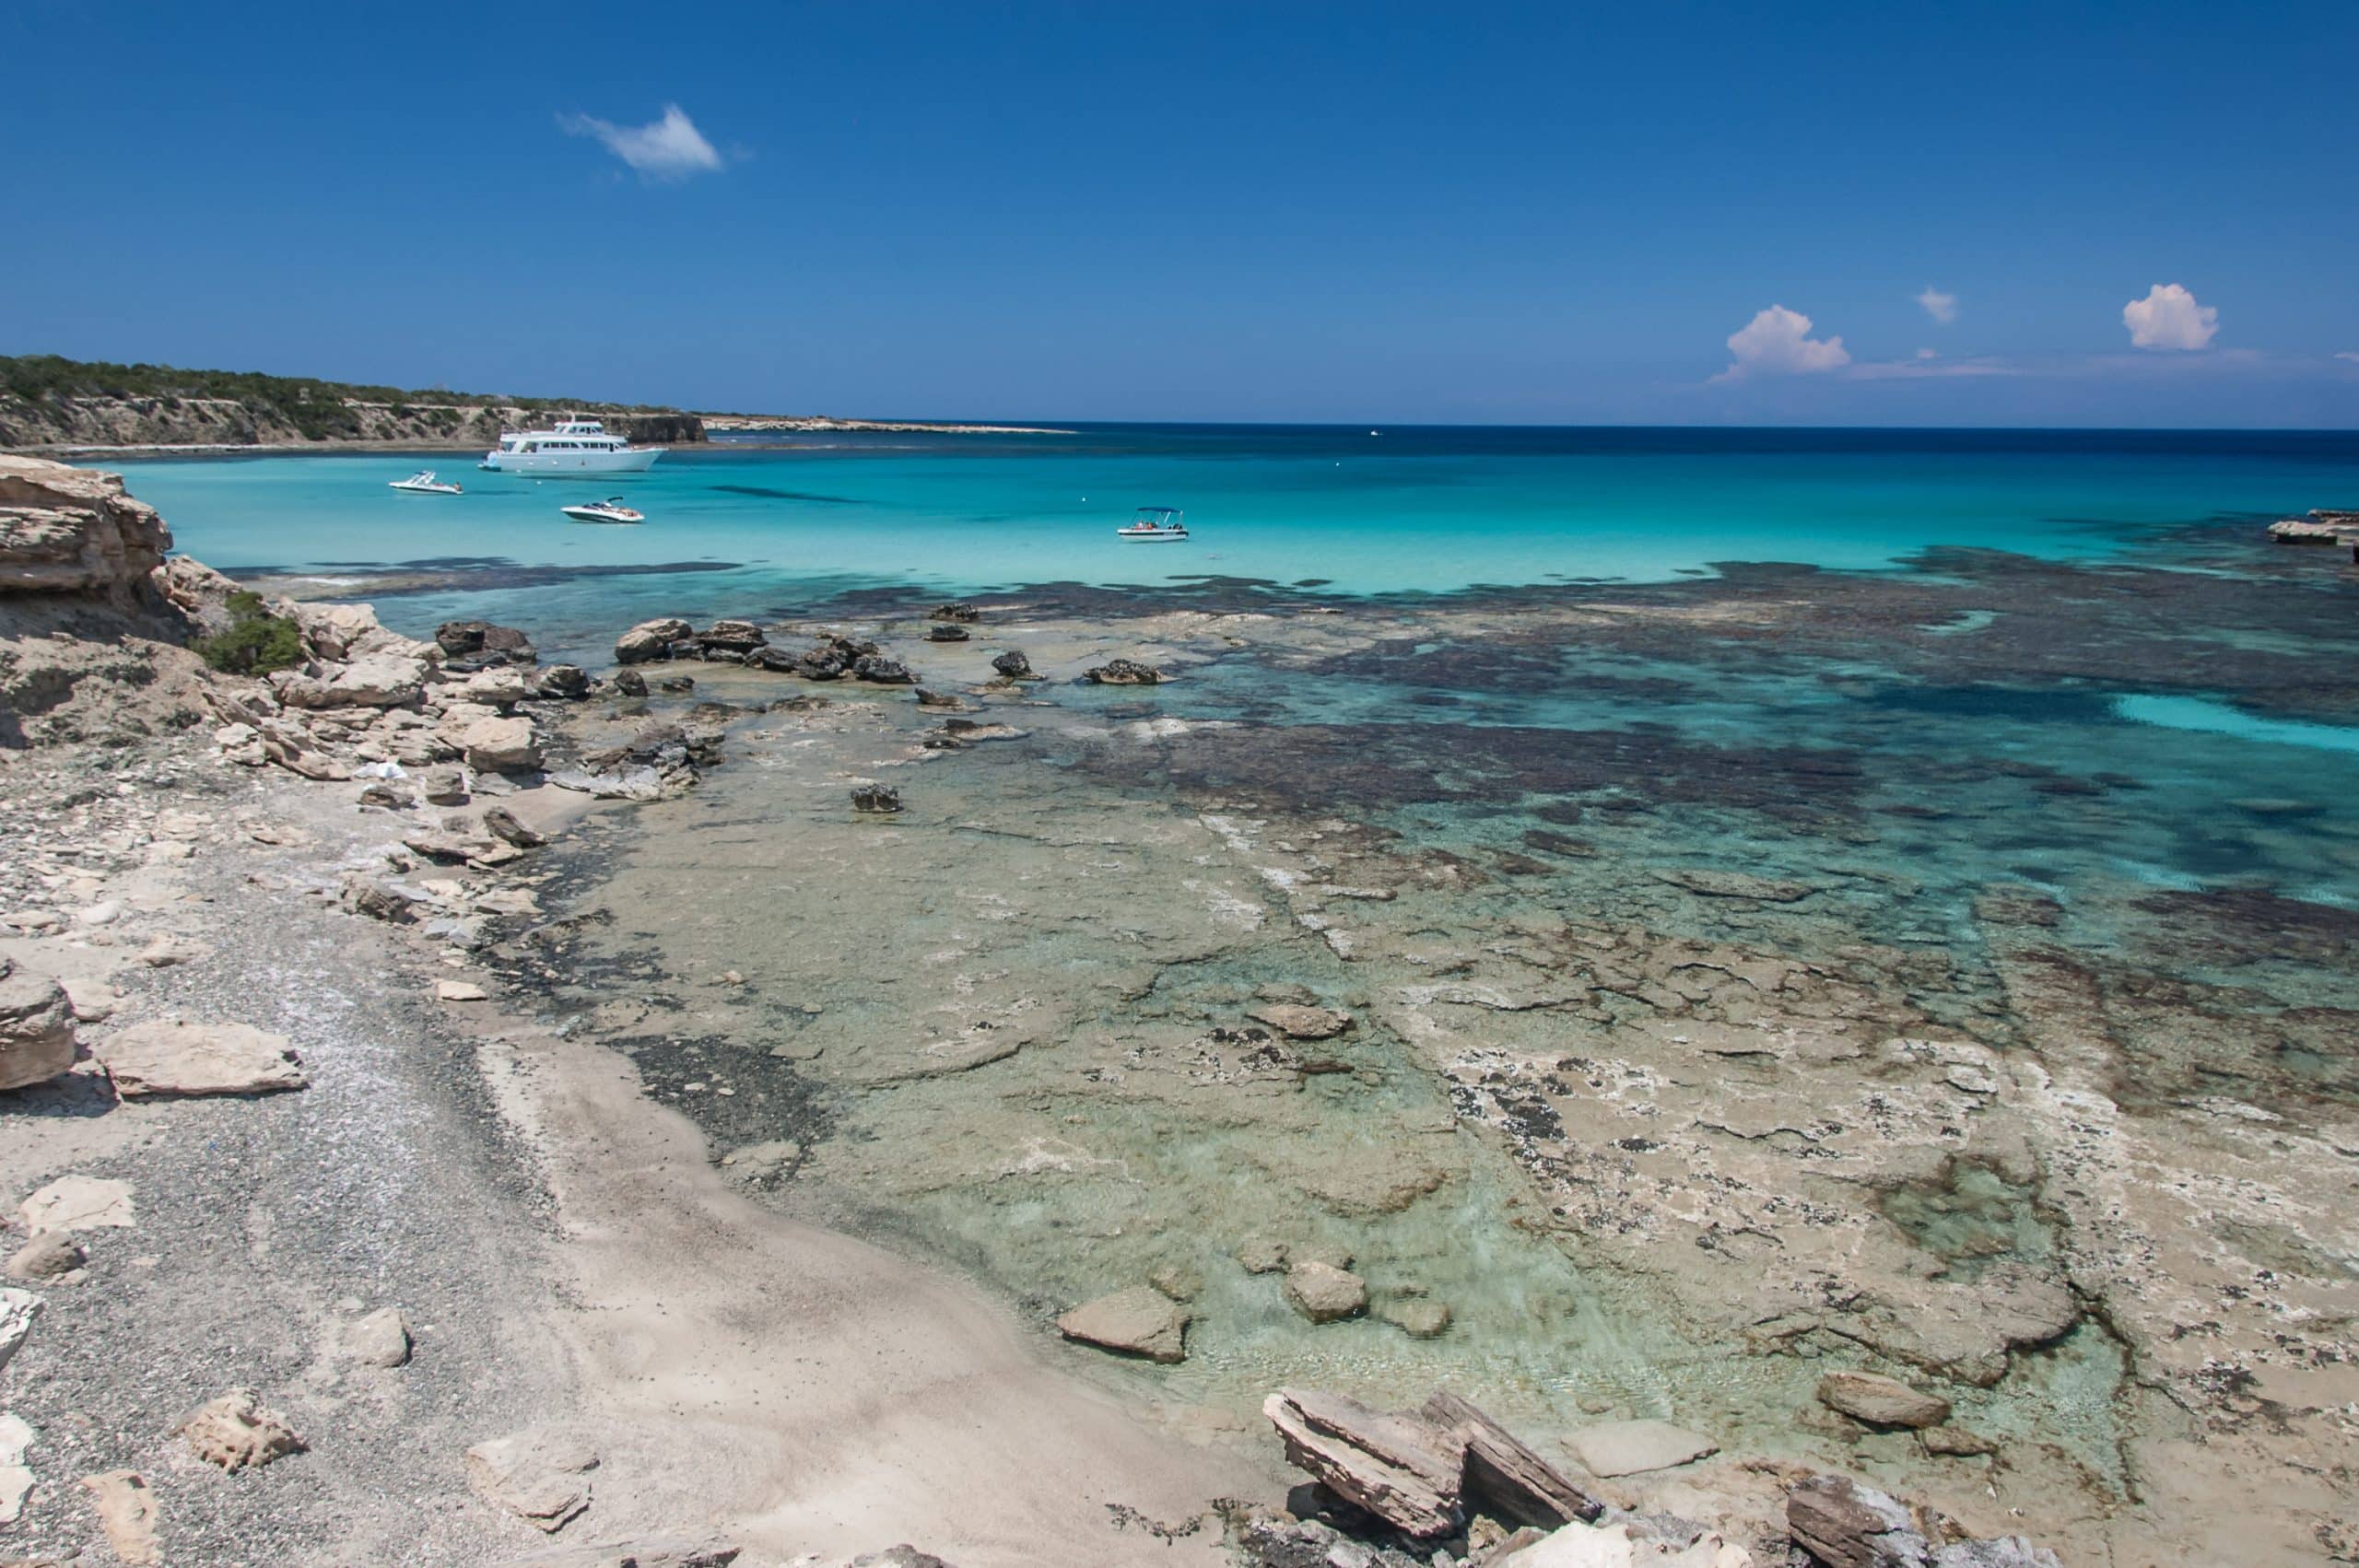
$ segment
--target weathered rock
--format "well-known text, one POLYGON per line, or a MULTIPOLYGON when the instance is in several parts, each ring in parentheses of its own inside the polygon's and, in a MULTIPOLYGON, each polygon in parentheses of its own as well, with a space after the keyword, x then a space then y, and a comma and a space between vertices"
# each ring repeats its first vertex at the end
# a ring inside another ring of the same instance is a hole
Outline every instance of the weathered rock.
POLYGON ((29 1334, 44 1305, 43 1298, 32 1292, 0 1286, 0 1369, 5 1369, 29 1334))
POLYGON ((477 770, 505 773, 533 771, 542 766, 542 753, 532 720, 519 716, 481 719, 466 726, 456 739, 469 766, 477 770))
POLYGON ((616 694, 627 697, 645 698, 649 691, 645 676, 636 670, 626 669, 618 672, 612 679, 611 685, 616 694))
POLYGON ((1341 1010, 1284 1002, 1271 1002, 1258 1005, 1248 1015, 1266 1024, 1291 1038, 1301 1040, 1317 1040, 1333 1037, 1352 1028, 1355 1021, 1349 1012, 1341 1010))
POLYGON ((554 1547, 504 1562, 498 1568, 725 1568, 738 1559, 742 1549, 734 1545, 682 1538, 662 1538, 577 1547, 554 1547))
POLYGON ((13 1524, 20 1517, 25 1498, 29 1494, 35 1479, 24 1461, 35 1436, 29 1425, 15 1414, 0 1412, 0 1526, 13 1524))
POLYGON ((615 653, 617 663, 627 665, 658 661, 669 658, 672 646, 692 636, 692 629, 687 622, 674 617, 640 623, 616 639, 615 653))
POLYGON ((131 1568, 147 1568, 163 1561, 157 1535, 158 1509, 152 1491, 140 1474, 126 1469, 83 1477, 79 1484, 91 1494, 96 1513, 114 1555, 131 1568))
POLYGON ((542 697, 563 700, 581 700, 590 696, 591 683, 588 673, 578 665, 561 663, 549 666, 538 673, 534 684, 536 694, 542 697))
POLYGON ((1059 1330, 1064 1337, 1165 1363, 1176 1363, 1185 1359, 1184 1336, 1191 1314, 1156 1290, 1143 1286, 1114 1293, 1074 1308, 1058 1318, 1059 1330))
POLYGON ((441 1002, 457 1003, 483 1001, 488 1000, 488 994, 482 986, 473 982, 444 979, 436 982, 436 999, 441 1002))
POLYGON ((928 641, 934 643, 961 643, 969 640, 970 634, 962 626, 950 624, 938 624, 929 627, 928 641))
POLYGON ((52 978, 16 969, 7 958, 0 956, 0 1092, 48 1081, 70 1070, 77 1056, 76 1022, 70 999, 63 988, 52 978))
POLYGON ((1086 670, 1082 678, 1087 683, 1112 685, 1136 685, 1159 684, 1166 678, 1159 668, 1132 660, 1117 658, 1103 665, 1086 670))
POLYGON ((2062 1568, 2058 1555, 2017 1535, 1986 1539, 1956 1542, 1935 1550, 1930 1561, 1930 1568, 2062 1568))
POLYGON ((528 635, 520 629, 479 620, 446 622, 436 630, 434 643, 452 661, 493 660, 527 666, 536 661, 528 635))
POLYGON ((364 787, 358 797, 358 804, 396 812, 409 810, 417 804, 420 799, 416 785, 407 779, 377 779, 364 787))
POLYGON ((1009 680, 1024 680, 1037 678, 1026 653, 1018 649, 1010 649, 993 658, 991 664, 997 673, 1009 680))
POLYGON ((342 1349, 353 1361, 384 1369, 394 1369, 405 1365, 411 1357, 412 1341, 407 1320, 399 1307, 389 1306, 368 1313, 351 1323, 342 1335, 342 1349))
POLYGON ((18 1206, 18 1219, 24 1229, 32 1235, 110 1227, 129 1228, 136 1223, 133 1185, 121 1180, 69 1176, 58 1178, 28 1196, 18 1206))
POLYGON ((1650 873, 1655 880, 1707 896, 1782 903, 1799 901, 1820 890, 1805 883, 1764 878, 1747 873, 1700 868, 1655 868, 1650 873))
POLYGON ((594 773, 573 768, 548 775, 546 782, 559 788, 590 794, 598 799, 618 799, 645 802, 660 799, 663 792, 663 778, 652 766, 641 766, 621 771, 594 773))
POLYGON ((903 808, 898 790, 879 784, 866 784, 853 787, 850 793, 851 803, 856 812, 872 814, 889 814, 900 812, 903 808))
POLYGON ((544 846, 547 841, 546 837, 519 819, 512 811, 502 805, 491 805, 483 812, 482 820, 484 827, 496 837, 519 848, 530 848, 544 846))
POLYGON ((768 642, 766 635, 754 624, 743 620, 721 619, 695 637, 698 642, 709 651, 714 649, 728 649, 742 651, 763 646, 768 642))
POLYGON ((171 534, 155 509, 126 496, 121 476, 38 459, 0 454, 0 593, 41 592, 100 597, 127 607, 134 602, 171 545, 171 534))
POLYGON ((1175 1302, 1191 1302, 1203 1292, 1204 1282, 1201 1271, 1190 1263, 1173 1261, 1156 1265, 1149 1270, 1148 1282, 1155 1290, 1175 1302))
POLYGON ((339 888, 339 902, 346 908, 372 919, 397 924, 414 923, 418 918, 418 909, 422 900, 396 885, 373 880, 356 873, 346 878, 339 888))
POLYGON ((83 1269, 88 1260, 85 1249, 65 1232, 53 1231, 38 1234, 11 1255, 4 1270, 8 1278, 31 1282, 53 1282, 65 1278, 83 1269))
POLYGON ((969 602, 958 601, 938 604, 930 612, 931 619, 939 622, 971 623, 979 621, 981 613, 978 607, 969 602))
POLYGON ((93 1049, 119 1094, 125 1098, 264 1094, 304 1088, 309 1081, 286 1037, 236 1024, 195 1024, 176 1020, 156 1020, 116 1032, 93 1049))
POLYGON ((1576 1521, 1594 1521, 1603 1507, 1475 1405, 1447 1391, 1438 1391, 1420 1408, 1419 1416, 1456 1436, 1463 1455, 1460 1494, 1467 1504, 1508 1525, 1551 1528, 1576 1521))
POLYGON ((390 653, 363 655, 321 677, 287 672, 272 678, 281 699, 288 708, 309 709, 353 708, 381 708, 416 703, 422 695, 426 666, 422 661, 390 653))
POLYGON ((1281 1271, 1287 1266, 1290 1247, 1283 1241, 1264 1235, 1250 1236, 1237 1246, 1234 1256, 1246 1272, 1259 1274, 1281 1271))
POLYGON ((1929 1454, 1942 1457, 1968 1457, 1989 1456, 1998 1452, 1998 1444, 1992 1439, 1966 1429, 1949 1425, 1938 1425, 1921 1431, 1919 1434, 1920 1442, 1929 1454))
POLYGON ((1825 1375, 1817 1385, 1816 1397, 1821 1404, 1871 1426, 1917 1429, 1937 1426, 1947 1421, 1953 1408, 1948 1400, 1919 1391, 1897 1380, 1870 1373, 1839 1371, 1825 1375))
POLYGON ((1365 1309, 1368 1294, 1365 1281, 1346 1270, 1319 1261, 1297 1261, 1289 1268, 1283 1289, 1287 1302, 1300 1314, 1313 1323, 1321 1324, 1356 1316, 1365 1309))
POLYGON ((2272 541, 2282 544, 2334 545, 2356 530, 2349 523, 2321 520, 2316 513, 2307 518, 2283 520, 2270 524, 2268 532, 2272 541))
POLYGON ((879 654, 862 656, 852 664, 851 672, 855 679, 872 684, 897 685, 910 685, 915 683, 915 675, 903 663, 879 654))
POLYGON ((1415 1339, 1437 1339, 1448 1330, 1453 1316, 1451 1308, 1445 1303, 1426 1298, 1404 1298, 1388 1302, 1379 1309, 1378 1316, 1415 1339))
POLYGON ((429 768, 419 780, 420 791, 424 800, 432 804, 450 805, 464 803, 469 797, 465 775, 462 769, 455 767, 429 768))
POLYGON ((201 1459, 227 1470, 264 1466, 282 1457, 301 1451, 303 1445, 282 1416, 260 1405, 257 1393, 251 1389, 234 1389, 199 1407, 173 1428, 201 1459))
POLYGON ((1459 1525, 1462 1443, 1456 1435, 1417 1417, 1382 1413, 1340 1395, 1286 1388, 1269 1396, 1262 1409, 1283 1439, 1289 1461, 1344 1497, 1411 1537, 1428 1538, 1449 1534, 1459 1525))
POLYGON ((941 692, 923 687, 914 689, 918 704, 924 708, 963 711, 966 706, 962 699, 954 694, 941 692))
POLYGON ((1717 1452, 1718 1445, 1708 1437, 1661 1420, 1645 1419, 1604 1423, 1577 1431, 1567 1441, 1567 1445, 1584 1468, 1600 1478, 1611 1478, 1677 1467, 1717 1452))
POLYGON ((521 1515, 543 1530, 554 1533, 590 1506, 592 1487, 585 1476, 599 1463, 596 1453, 585 1444, 549 1433, 525 1432, 475 1445, 465 1452, 470 1487, 486 1501, 521 1515))
POLYGON ((877 1553, 864 1554, 852 1560, 851 1568, 952 1568, 951 1564, 939 1557, 920 1550, 908 1543, 902 1543, 877 1553))
POLYGON ((1792 1540, 1821 1568, 1924 1568, 1931 1549, 1907 1510, 1887 1494, 1859 1485, 1847 1476, 1811 1476, 1789 1489, 1786 1523, 1792 1540))
POLYGON ((656 685, 659 690, 671 694, 684 694, 694 690, 695 685, 694 677, 683 674, 675 674, 660 678, 656 685))

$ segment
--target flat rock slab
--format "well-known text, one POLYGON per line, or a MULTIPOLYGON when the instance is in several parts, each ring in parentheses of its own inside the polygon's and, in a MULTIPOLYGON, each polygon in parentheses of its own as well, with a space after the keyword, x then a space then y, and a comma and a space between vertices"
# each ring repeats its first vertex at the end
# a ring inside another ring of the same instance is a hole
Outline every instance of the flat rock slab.
POLYGON ((83 1477, 79 1484, 90 1492, 99 1519, 115 1556, 123 1563, 140 1568, 163 1561, 157 1535, 158 1507, 153 1492, 140 1474, 125 1469, 83 1477))
POLYGON ((1649 872, 1656 880, 1702 895, 1779 903, 1798 901, 1822 890, 1813 884, 1790 881, 1767 879, 1747 873, 1696 868, 1656 868, 1649 872))
POLYGON ((557 1547, 506 1561, 497 1568, 725 1568, 738 1559, 742 1549, 734 1545, 667 1538, 574 1547, 557 1547))
POLYGON ((1320 1261, 1300 1261, 1290 1267, 1283 1288, 1286 1300, 1297 1312, 1313 1323, 1322 1324, 1356 1316, 1365 1309, 1367 1300, 1367 1288, 1362 1278, 1344 1270, 1320 1261))
POLYGON ((1276 1029, 1290 1038, 1300 1040, 1317 1040, 1333 1037, 1352 1028, 1354 1022, 1352 1014, 1345 1011, 1286 1002, 1271 1002, 1256 1006, 1249 1015, 1276 1029))
POLYGON ((1066 1338, 1166 1363, 1175 1363, 1184 1360, 1184 1335, 1191 1315, 1166 1295, 1143 1285, 1109 1294, 1071 1310, 1058 1319, 1059 1331, 1066 1338))
POLYGON ((590 1506, 591 1484, 585 1476, 598 1465, 597 1453, 585 1444, 552 1433, 525 1432, 479 1444, 466 1450, 466 1463, 470 1487, 484 1500, 518 1515, 546 1532, 555 1533, 590 1506))
POLYGON ((31 1292, 14 1288, 0 1288, 0 1369, 5 1369, 29 1333, 44 1305, 42 1297, 31 1292))
POLYGON ((52 1182, 31 1194, 19 1205, 18 1217, 28 1233, 65 1232, 104 1227, 132 1227, 135 1223, 133 1185, 125 1181, 69 1176, 52 1182))
POLYGON ((166 1020, 138 1024, 115 1034, 93 1050, 123 1098, 264 1094, 304 1088, 308 1082, 298 1057, 283 1036, 235 1024, 196 1024, 166 1020))
POLYGON ((1952 1408, 1949 1400, 1920 1391, 1893 1378, 1863 1372, 1837 1371, 1822 1377, 1815 1395, 1821 1404, 1870 1426, 1919 1429, 1940 1425, 1948 1420, 1952 1408))
POLYGON ((1461 1438, 1420 1417, 1383 1413, 1338 1394, 1283 1388, 1267 1398, 1262 1409, 1283 1440, 1289 1461, 1334 1491, 1411 1537, 1428 1538, 1448 1534, 1458 1527, 1463 1452, 1461 1438))
POLYGON ((1706 1436, 1659 1420, 1646 1419, 1605 1423, 1578 1431, 1567 1439, 1567 1445, 1585 1469, 1600 1478, 1612 1478, 1677 1467, 1718 1452, 1718 1444, 1706 1436))

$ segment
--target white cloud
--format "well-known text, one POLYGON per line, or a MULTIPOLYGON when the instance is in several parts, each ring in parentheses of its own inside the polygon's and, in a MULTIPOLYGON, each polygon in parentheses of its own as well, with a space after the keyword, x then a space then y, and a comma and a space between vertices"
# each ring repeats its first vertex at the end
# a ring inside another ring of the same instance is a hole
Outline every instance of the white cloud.
POLYGON ((1915 357, 1920 361, 1930 361, 1939 357, 1938 350, 1929 347, 1920 347, 1916 351, 1915 357))
POLYGON ((2145 349, 2196 351, 2207 347, 2217 332, 2217 309, 2200 305, 2193 295, 2180 284, 2156 284, 2144 298, 2131 301, 2123 307, 2122 317, 2135 346, 2145 349))
POLYGON ((1952 323, 1956 320, 1958 304, 1956 295, 1930 286, 1913 298, 1934 322, 1945 324, 1952 323))
POLYGON ((723 165, 722 158, 677 104, 668 104, 660 119, 641 126, 624 126, 587 115, 560 115, 558 124, 569 135, 593 136, 630 168, 648 179, 679 180, 698 172, 719 170, 723 165))
POLYGON ((2359 362, 2359 352, 2350 351, 2338 351, 2333 357, 2340 360, 2354 362, 2359 362))
POLYGON ((1839 336, 1815 340, 1810 336, 1812 319, 1778 304, 1760 311, 1744 327, 1725 340, 1734 360, 1715 380, 1727 380, 1757 374, 1802 374, 1837 370, 1849 364, 1851 357, 1839 336))

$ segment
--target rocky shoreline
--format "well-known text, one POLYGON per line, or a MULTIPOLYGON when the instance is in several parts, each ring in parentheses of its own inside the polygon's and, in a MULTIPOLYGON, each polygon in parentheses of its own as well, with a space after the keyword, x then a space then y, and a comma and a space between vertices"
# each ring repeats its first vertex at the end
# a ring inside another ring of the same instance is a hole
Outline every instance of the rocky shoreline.
MULTIPOLYGON (((2112 1560, 2180 1562, 2163 1546, 2212 1460, 2180 1433, 2142 1452, 2127 1488, 2009 1477, 2065 1457, 2004 1452, 1956 1410, 2085 1324, 2130 1347, 2136 1378, 2206 1420, 2246 1479, 2276 1473, 2269 1439, 2168 1348, 2177 1304, 2132 1299, 2156 1226, 2127 1170, 2160 1163, 2062 1041, 2031 1060, 1992 1048, 1942 1004, 1895 1005, 1941 988, 1920 959, 1860 950, 1838 966, 1781 954, 1778 910, 1826 898, 1827 887, 1722 868, 1669 867, 1614 925, 1508 923, 1484 952, 1438 953, 1419 900, 1470 870, 1407 857, 1335 820, 1208 812, 1186 841, 1262 880, 1270 905, 1343 968, 1413 949, 1435 980, 1341 1003, 1323 989, 1276 985, 1187 1047, 1234 1052, 1221 1083, 1350 1082, 1360 1034, 1409 1043, 1471 1126, 1634 1273, 1702 1266, 1758 1355, 1812 1366, 1866 1346, 1887 1373, 1830 1363, 1796 1423, 1860 1457, 1860 1475, 1765 1453, 1718 1454, 1714 1434, 1611 1407, 1554 1451, 1449 1394, 1402 1387, 1391 1411, 1330 1391, 1272 1390, 1263 1428, 1186 1443, 1050 1368, 1039 1332, 921 1266, 780 1216, 752 1199, 807 1155, 798 1144, 706 1141, 721 1095, 604 1045, 556 999, 570 921, 547 860, 575 834, 630 831, 619 812, 679 810, 707 776, 788 738, 851 737, 824 772, 838 817, 885 825, 925 809, 922 777, 856 769, 952 755, 1050 720, 1042 681, 1158 688, 1255 624, 1207 614, 1006 647, 971 604, 878 626, 648 622, 621 634, 611 673, 542 663, 521 633, 478 621, 405 638, 360 605, 276 603, 301 640, 299 662, 256 680, 205 671, 186 644, 220 623, 230 586, 166 551, 162 521, 95 475, 19 461, 1 470, 0 687, 12 711, 0 893, 0 1188, 15 1206, 0 1341, 0 1540, 25 1561, 222 1562, 671 1562, 925 1564, 904 1535, 955 1563, 1237 1561, 1256 1564, 1989 1568, 2057 1562, 1977 1492, 2064 1525, 2072 1507, 2160 1511, 2112 1560), (1815 1174, 1851 1160, 1865 1185, 1919 1165, 1938 1205, 1983 1179, 2108 1182, 2062 1215, 2064 1263, 1930 1278, 1815 1174), (1671 942, 1644 924, 1692 907, 1743 917, 1720 942, 1671 942), (1944 1476, 1940 1499, 1910 1498, 1881 1474, 1944 1476), (908 1401, 881 1415, 863 1394, 873 1376, 908 1401), (1280 1452, 1315 1482, 1286 1498, 1280 1452), (1719 1076, 1673 1082, 1700 1049, 1719 1076)), ((1304 1237, 1241 1241, 1233 1266, 1273 1278, 1310 1325, 1384 1321, 1412 1340, 1449 1335, 1449 1309, 1304 1237)), ((1066 1340, 1154 1366, 1185 1362, 1203 1281, 1177 1269, 1056 1307, 1066 1340)), ((2035 898, 1989 909, 2018 995, 2061 984, 2035 898)), ((1342 1213, 1392 1213, 1464 1178, 1401 1168, 1331 1173, 1342 1213)), ((929 1082, 1010 1062, 1025 1043, 980 1031, 923 1047, 929 1082)), ((1367 649, 1365 633, 1308 620, 1280 656, 1306 661, 1367 649)), ((616 977, 606 1006, 645 989, 745 990, 729 973, 616 977)), ((2251 1180, 2236 1127, 2219 1126, 2214 1181, 2251 1180)))

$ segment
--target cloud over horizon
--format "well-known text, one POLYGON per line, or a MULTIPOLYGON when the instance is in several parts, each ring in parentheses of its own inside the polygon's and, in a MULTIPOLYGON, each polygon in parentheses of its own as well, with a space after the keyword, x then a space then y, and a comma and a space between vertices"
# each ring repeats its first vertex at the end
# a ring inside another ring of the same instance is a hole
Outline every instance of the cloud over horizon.
POLYGON ((568 135, 593 136, 642 178, 673 181, 722 169, 723 158, 677 104, 667 104, 660 119, 641 126, 626 126, 584 114, 558 115, 558 124, 568 135))
POLYGON ((1912 298, 1932 320, 1938 323, 1948 324, 1954 322, 1958 313, 1958 301, 1955 294, 1929 286, 1912 298))
POLYGON ((1726 344, 1733 357, 1729 367, 1712 380, 1719 382, 1758 374, 1806 374, 1837 370, 1852 360, 1839 335, 1818 340, 1809 336, 1813 324, 1808 316, 1776 304, 1756 313, 1743 328, 1727 337, 1726 344))
POLYGON ((2145 298, 2133 300, 2123 306, 2122 318, 2137 348, 2163 351, 2199 351, 2207 347, 2217 332, 2217 309, 2201 305, 2189 290, 2177 283, 2154 285, 2145 298))

